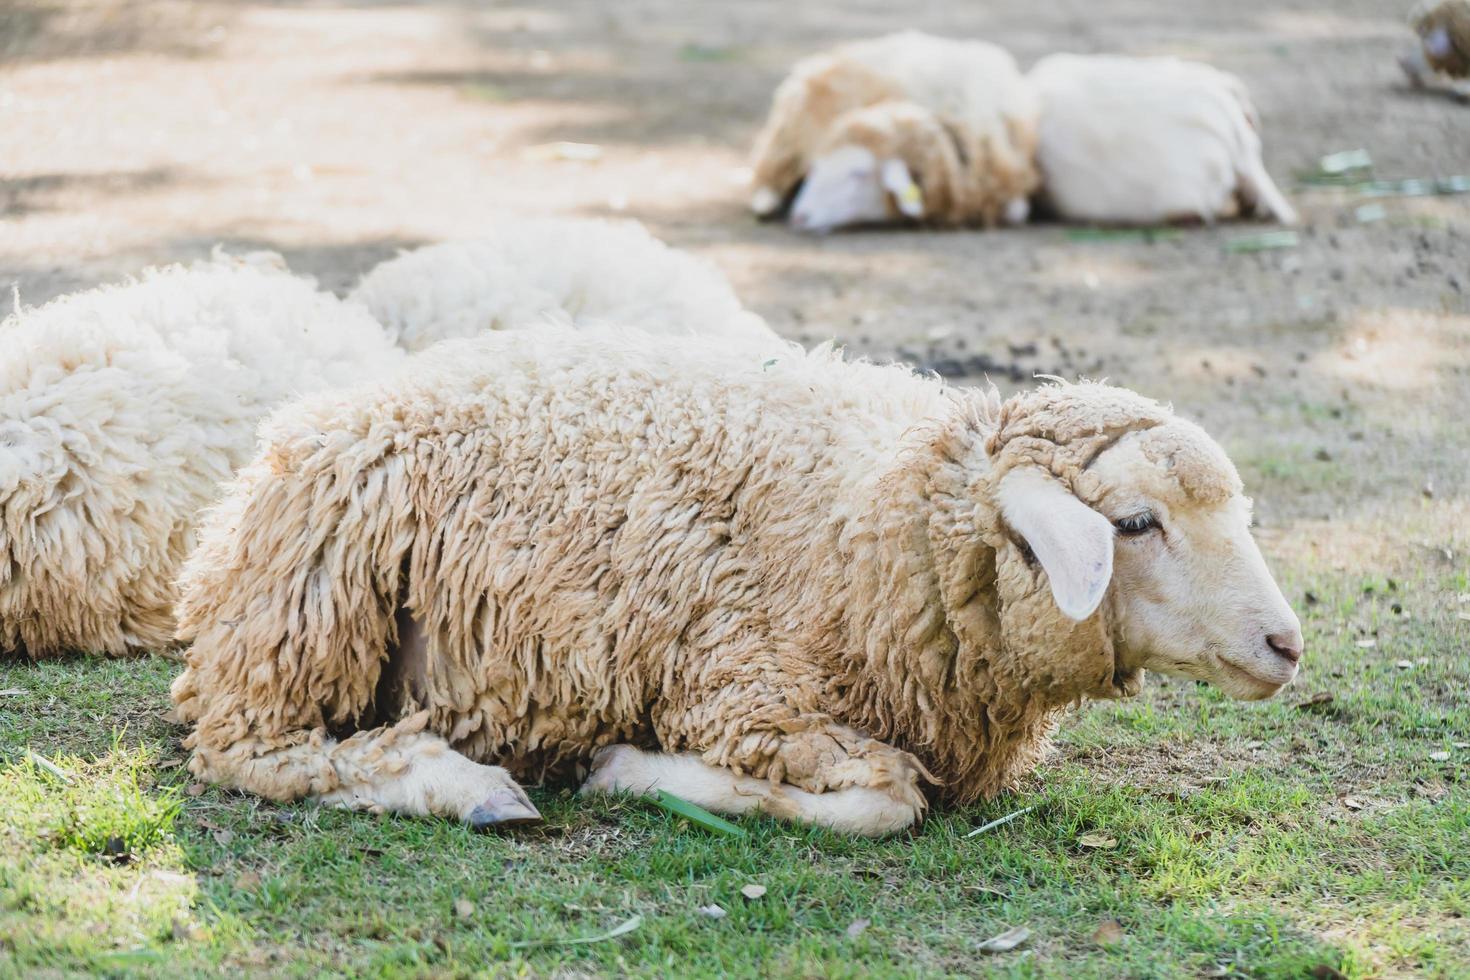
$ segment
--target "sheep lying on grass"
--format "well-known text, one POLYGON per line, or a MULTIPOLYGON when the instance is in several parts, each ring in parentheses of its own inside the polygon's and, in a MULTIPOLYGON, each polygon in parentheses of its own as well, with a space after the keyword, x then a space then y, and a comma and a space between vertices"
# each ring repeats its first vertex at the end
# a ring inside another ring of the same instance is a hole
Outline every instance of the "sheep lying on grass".
POLYGON ((428 247, 383 264, 367 276, 354 295, 384 320, 386 331, 358 302, 342 302, 285 271, 277 256, 217 261, 153 272, 134 284, 91 291, 18 313, 0 326, 5 345, 0 360, 0 652, 45 657, 73 650, 128 656, 171 644, 178 565, 192 548, 198 512, 216 498, 218 485, 251 456, 257 421, 286 398, 390 372, 408 357, 393 338, 416 350, 441 337, 509 327, 543 327, 548 318, 582 322, 611 318, 655 332, 707 332, 771 348, 780 343, 757 315, 743 311, 719 273, 655 240, 637 225, 566 221, 509 223, 488 239, 428 247))
POLYGON ((13 315, 0 326, 5 351, 0 357, 0 650, 42 658, 75 649, 121 656, 166 646, 172 641, 176 573, 191 547, 197 512, 216 497, 216 486, 251 456, 255 424, 289 395, 356 380, 399 364, 403 357, 369 316, 283 271, 277 257, 259 253, 248 260, 223 259, 147 272, 139 282, 80 293, 13 315))
POLYGON ((738 346, 607 332, 544 332, 443 344, 390 382, 307 400, 280 411, 263 427, 263 447, 209 518, 184 575, 180 634, 192 644, 173 692, 198 777, 282 800, 308 797, 351 808, 453 817, 480 826, 537 819, 514 778, 556 778, 593 759, 587 791, 643 790, 654 784, 719 812, 761 811, 864 835, 910 826, 926 810, 925 783, 943 800, 967 801, 1007 788, 1038 759, 1060 709, 1080 699, 1136 693, 1147 668, 1211 681, 1238 698, 1268 697, 1295 676, 1301 630, 1248 533, 1250 504, 1225 453, 1198 428, 1132 392, 1095 384, 1047 386, 1004 401, 909 373, 790 348, 773 362, 738 346))
POLYGON ((851 43, 800 61, 779 88, 754 152, 752 209, 762 217, 776 214, 794 192, 790 223, 800 231, 825 232, 847 225, 912 220, 948 225, 987 225, 1024 222, 1037 178, 1034 162, 1036 102, 1010 54, 985 42, 948 40, 910 31, 874 39, 851 43))
POLYGON ((1206 65, 1169 58, 1057 55, 1042 59, 1028 75, 1042 101, 1037 154, 1045 198, 1063 219, 1101 223, 1152 224, 1184 219, 1208 221, 1245 214, 1294 224, 1297 215, 1264 168, 1257 115, 1244 84, 1236 77, 1206 65))
POLYGON ((541 322, 550 315, 583 325, 600 321, 614 322, 658 334, 724 336, 779 343, 778 338, 756 314, 744 310, 725 278, 713 267, 656 239, 637 223, 562 219, 513 221, 482 238, 423 247, 378 265, 362 279, 349 298, 361 302, 404 349, 417 352, 438 341, 541 322))

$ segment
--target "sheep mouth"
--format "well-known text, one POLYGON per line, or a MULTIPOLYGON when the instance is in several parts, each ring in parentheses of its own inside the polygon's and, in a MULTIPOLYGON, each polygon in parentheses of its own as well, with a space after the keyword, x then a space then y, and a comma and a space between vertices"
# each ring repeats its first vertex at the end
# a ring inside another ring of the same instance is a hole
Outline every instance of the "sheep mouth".
POLYGON ((1130 698, 1140 693, 1143 687, 1143 679, 1144 671, 1140 668, 1125 668, 1120 665, 1115 665, 1112 681, 1113 695, 1119 698, 1130 698))
POLYGON ((1245 700, 1264 700, 1273 696, 1294 679, 1296 671, 1284 679, 1264 676, 1218 654, 1214 659, 1223 679, 1227 678, 1235 683, 1224 685, 1232 696, 1245 700), (1239 686, 1243 687, 1250 693, 1240 694, 1228 689, 1239 686))

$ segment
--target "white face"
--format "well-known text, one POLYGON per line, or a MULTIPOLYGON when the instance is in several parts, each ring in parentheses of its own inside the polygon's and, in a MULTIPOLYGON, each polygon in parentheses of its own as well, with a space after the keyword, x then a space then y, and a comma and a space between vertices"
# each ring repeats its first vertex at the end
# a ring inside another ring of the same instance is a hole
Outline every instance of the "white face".
POLYGON ((1151 670, 1208 681, 1235 698, 1268 698, 1295 677, 1303 646, 1300 623, 1271 576, 1250 533, 1250 502, 1238 492, 1238 480, 1223 453, 1199 431, 1178 420, 1155 431, 1127 435, 1097 458, 1088 470, 1099 482, 1102 494, 1089 506, 1036 466, 1015 469, 1002 480, 1000 499, 1006 521, 1023 536, 1046 573, 1058 609, 1076 621, 1086 620, 1103 602, 1111 602, 1117 664, 1126 671, 1151 670), (1192 480, 1193 494, 1181 481, 1192 480))
POLYGON ((1119 655, 1122 665, 1208 681, 1235 698, 1256 699, 1270 697, 1295 677, 1303 646, 1300 623, 1274 581, 1251 534, 1250 501, 1237 493, 1208 503, 1189 497, 1158 464, 1149 462, 1136 444, 1122 444, 1102 454, 1092 469, 1112 489, 1099 501, 1098 508, 1115 526, 1112 590, 1119 655), (1141 466, 1159 478, 1138 481, 1141 466))
POLYGON ((843 227, 891 222, 895 217, 889 206, 890 194, 899 213, 915 218, 923 217, 922 197, 906 165, 899 159, 878 160, 872 152, 861 147, 846 144, 819 158, 812 164, 791 207, 790 222, 794 229, 805 233, 824 234, 843 227))

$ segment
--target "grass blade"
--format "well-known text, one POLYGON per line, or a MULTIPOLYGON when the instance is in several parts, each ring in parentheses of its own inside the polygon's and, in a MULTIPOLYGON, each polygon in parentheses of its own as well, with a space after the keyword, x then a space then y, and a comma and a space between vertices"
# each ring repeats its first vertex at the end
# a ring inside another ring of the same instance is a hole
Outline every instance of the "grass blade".
POLYGON ((686 800, 660 789, 652 799, 658 806, 709 831, 730 836, 745 836, 746 832, 741 828, 686 800))
POLYGON ((1080 242, 1099 241, 1141 241, 1151 243, 1155 241, 1179 237, 1182 233, 1179 229, 1167 228, 1107 228, 1081 227, 1067 230, 1067 240, 1080 242))
POLYGON ((62 781, 69 784, 73 782, 71 775, 49 760, 28 748, 25 753, 25 757, 34 765, 62 781))
POLYGON ((1225 248, 1228 253, 1250 253, 1277 249, 1294 248, 1299 244, 1299 237, 1295 231, 1279 230, 1234 238, 1226 242, 1225 248))
POLYGON ((641 915, 636 914, 609 931, 595 936, 563 939, 544 939, 517 941, 510 944, 511 948, 526 948, 559 945, 579 945, 597 943, 621 937, 634 931, 642 925, 643 919, 641 915))
POLYGON ((965 835, 966 839, 977 836, 991 830, 1009 823, 1036 809, 1038 804, 1021 809, 989 822, 971 831, 965 835))

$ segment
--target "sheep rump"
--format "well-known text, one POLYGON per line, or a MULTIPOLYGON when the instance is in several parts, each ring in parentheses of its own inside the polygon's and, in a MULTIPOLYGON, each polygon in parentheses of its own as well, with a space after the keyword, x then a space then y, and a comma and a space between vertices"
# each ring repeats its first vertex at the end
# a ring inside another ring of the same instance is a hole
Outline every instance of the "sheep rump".
POLYGON ((1045 199, 1063 219, 1103 223, 1154 224, 1190 218, 1210 222, 1242 213, 1292 224, 1297 216, 1264 167, 1258 116, 1241 79, 1207 65, 1167 57, 1145 58, 1060 54, 1041 59, 1028 75, 1041 100, 1037 155, 1045 199))
POLYGON ((1139 679, 1117 666, 1106 612, 1077 623, 1059 613, 1046 583, 982 489, 990 478, 1030 464, 1081 487, 1089 461, 1123 432, 1168 422, 1168 410, 1128 392, 1094 385, 1047 388, 1006 401, 910 374, 792 349, 774 363, 724 345, 653 340, 626 333, 547 333, 449 344, 421 356, 393 382, 280 410, 263 429, 263 448, 210 517, 183 577, 181 633, 192 645, 173 694, 198 776, 283 800, 309 795, 363 808, 404 806, 362 787, 415 770, 404 744, 501 764, 519 777, 564 776, 601 746, 622 743, 695 753, 705 764, 816 793, 876 787, 915 814, 923 811, 922 783, 934 777, 944 798, 965 801, 1006 789, 1039 758, 1059 708, 1081 698, 1135 691, 1139 679), (422 660, 399 663, 399 643, 418 646, 422 660))
POLYGON ((1040 183, 1035 164, 1037 101, 1009 52, 987 42, 941 39, 912 30, 849 44, 800 60, 776 91, 769 117, 757 138, 752 157, 753 209, 762 216, 775 214, 796 189, 814 160, 844 142, 865 147, 877 156, 902 158, 923 186, 926 221, 947 225, 998 224, 1014 201, 1027 199, 1040 183))

